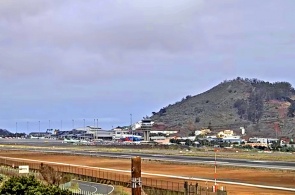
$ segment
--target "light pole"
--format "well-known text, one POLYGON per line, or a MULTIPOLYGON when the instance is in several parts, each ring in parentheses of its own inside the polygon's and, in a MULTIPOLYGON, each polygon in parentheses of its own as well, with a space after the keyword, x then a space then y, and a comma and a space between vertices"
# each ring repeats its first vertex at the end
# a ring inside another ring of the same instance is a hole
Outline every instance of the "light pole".
POLYGON ((132 114, 130 114, 130 130, 132 134, 133 136, 134 134, 134 133, 132 129, 132 114))
POLYGON ((62 127, 63 123, 62 125, 62 119, 61 122, 61 130, 62 132, 62 127))
POLYGON ((72 121, 73 130, 75 125, 74 122, 74 118, 72 121))
POLYGON ((40 120, 39 123, 39 136, 37 137, 40 137, 40 120))
POLYGON ((130 128, 129 132, 133 135, 134 135, 134 132, 132 130, 132 114, 130 114, 130 127, 128 128, 130 128))
POLYGON ((83 138, 84 140, 85 138, 85 129, 86 131, 85 124, 85 119, 83 119, 84 125, 83 138))
POLYGON ((49 128, 48 128, 50 131, 50 119, 49 122, 49 128))
POLYGON ((99 128, 98 127, 98 119, 96 119, 97 125, 96 126, 97 128, 95 132, 95 137, 97 140, 97 132, 99 128))
POLYGON ((17 121, 16 123, 16 139, 17 137, 17 121))

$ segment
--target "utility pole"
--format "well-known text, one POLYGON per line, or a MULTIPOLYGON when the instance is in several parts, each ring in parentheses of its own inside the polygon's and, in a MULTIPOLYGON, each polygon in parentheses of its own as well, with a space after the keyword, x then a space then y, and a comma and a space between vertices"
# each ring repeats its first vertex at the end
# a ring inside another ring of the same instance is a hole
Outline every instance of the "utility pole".
POLYGON ((132 157, 131 162, 131 178, 132 186, 131 184, 132 190, 132 195, 141 195, 141 189, 142 185, 141 180, 141 157, 137 156, 138 157, 132 157))

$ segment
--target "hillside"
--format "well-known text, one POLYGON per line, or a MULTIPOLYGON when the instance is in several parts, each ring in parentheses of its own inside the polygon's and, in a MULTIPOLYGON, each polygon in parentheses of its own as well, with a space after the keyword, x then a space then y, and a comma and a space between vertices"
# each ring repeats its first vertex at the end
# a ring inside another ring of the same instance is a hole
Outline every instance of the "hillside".
POLYGON ((295 119, 294 117, 295 105, 294 97, 295 91, 289 83, 285 82, 279 82, 273 83, 262 81, 255 79, 243 79, 239 77, 233 80, 223 82, 209 90, 201 94, 193 96, 187 96, 180 101, 162 108, 157 112, 153 112, 151 119, 157 122, 163 122, 168 128, 179 129, 182 134, 187 134, 196 129, 209 128, 215 131, 227 129, 232 129, 239 133, 239 127, 245 127, 247 135, 256 136, 290 136, 295 135, 294 127, 293 126, 295 119))
POLYGON ((12 133, 5 129, 0 129, 0 137, 11 136, 12 134, 12 133))

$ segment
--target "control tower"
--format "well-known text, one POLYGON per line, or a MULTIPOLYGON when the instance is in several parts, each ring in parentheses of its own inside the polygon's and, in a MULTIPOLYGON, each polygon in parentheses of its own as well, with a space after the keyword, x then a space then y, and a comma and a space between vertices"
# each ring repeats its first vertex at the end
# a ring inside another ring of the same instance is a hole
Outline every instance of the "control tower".
POLYGON ((144 137, 144 141, 150 141, 150 132, 152 128, 152 123, 151 119, 144 119, 140 122, 142 122, 141 125, 141 129, 143 132, 144 137))

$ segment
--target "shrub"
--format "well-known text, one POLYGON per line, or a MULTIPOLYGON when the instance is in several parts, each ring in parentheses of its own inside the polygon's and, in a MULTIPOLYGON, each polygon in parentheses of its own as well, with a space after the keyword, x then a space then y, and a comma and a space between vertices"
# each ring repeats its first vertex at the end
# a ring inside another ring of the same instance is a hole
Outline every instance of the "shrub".
POLYGON ((21 195, 28 194, 26 195, 33 194, 40 195, 44 194, 49 195, 57 195, 55 194, 64 195, 69 195, 72 193, 71 192, 67 190, 63 190, 56 186, 44 185, 33 176, 25 177, 27 176, 22 176, 20 177, 12 177, 4 183, 2 187, 0 189, 0 194, 15 195, 21 195))

